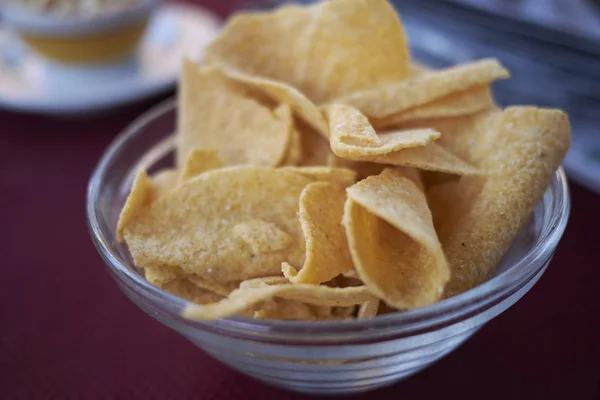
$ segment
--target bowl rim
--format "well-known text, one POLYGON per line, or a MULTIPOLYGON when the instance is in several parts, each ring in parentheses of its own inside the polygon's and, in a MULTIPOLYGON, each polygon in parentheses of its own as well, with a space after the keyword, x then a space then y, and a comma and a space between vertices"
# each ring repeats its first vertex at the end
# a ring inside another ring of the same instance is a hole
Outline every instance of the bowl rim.
MULTIPOLYGON (((551 190, 554 197, 552 212, 543 226, 539 237, 529 251, 510 268, 485 282, 463 293, 437 302, 427 306, 380 316, 370 319, 358 319, 338 321, 298 321, 253 319, 246 317, 233 317, 212 321, 185 320, 188 325, 198 329, 225 332, 243 332, 243 334, 260 334, 272 332, 293 334, 301 330, 305 333, 351 333, 378 328, 399 328, 401 332, 412 334, 448 326, 480 312, 482 306, 489 308, 497 304, 519 290, 544 269, 546 263, 552 256, 565 230, 570 212, 571 203, 566 175, 562 166, 554 173, 552 181, 547 190, 551 190)), ((97 249, 112 273, 127 280, 168 305, 181 310, 195 304, 156 287, 147 281, 121 260, 100 226, 97 205, 100 192, 100 184, 104 178, 108 165, 121 151, 129 141, 142 131, 142 128, 161 116, 177 110, 176 98, 170 98, 156 105, 131 122, 120 134, 116 136, 104 152, 92 174, 87 187, 86 210, 86 218, 90 234, 97 249)), ((115 227, 108 227, 114 233, 115 227)))

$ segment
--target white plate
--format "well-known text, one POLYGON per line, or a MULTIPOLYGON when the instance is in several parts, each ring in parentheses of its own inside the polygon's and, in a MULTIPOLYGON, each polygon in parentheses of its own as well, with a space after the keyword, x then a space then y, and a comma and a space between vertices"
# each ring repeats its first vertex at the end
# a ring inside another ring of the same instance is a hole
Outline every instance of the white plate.
POLYGON ((67 67, 50 63, 27 51, 6 28, 0 27, 0 107, 27 112, 56 115, 75 115, 95 112, 129 103, 159 94, 173 87, 176 82, 183 57, 201 60, 204 46, 214 37, 220 28, 221 21, 213 14, 199 7, 180 4, 166 4, 157 11, 136 54, 128 60, 117 65, 92 67, 67 67))

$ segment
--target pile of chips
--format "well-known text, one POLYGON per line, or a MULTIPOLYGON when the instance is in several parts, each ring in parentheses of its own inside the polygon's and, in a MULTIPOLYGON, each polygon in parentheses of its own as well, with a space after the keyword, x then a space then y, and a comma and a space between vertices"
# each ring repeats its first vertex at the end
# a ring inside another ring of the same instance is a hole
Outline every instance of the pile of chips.
POLYGON ((180 82, 176 166, 149 177, 143 169, 138 173, 118 223, 118 239, 125 240, 136 265, 143 269, 148 282, 193 302, 183 313, 190 319, 214 319, 236 315, 293 320, 328 320, 373 317, 377 314, 426 306, 474 287, 487 279, 540 199, 569 148, 570 125, 563 111, 525 106, 499 108, 493 100, 489 84, 510 75, 497 60, 482 60, 434 71, 411 60, 404 31, 397 14, 386 0, 334 0, 307 6, 288 5, 269 12, 238 13, 228 21, 219 37, 207 48, 203 65, 185 61, 180 82))

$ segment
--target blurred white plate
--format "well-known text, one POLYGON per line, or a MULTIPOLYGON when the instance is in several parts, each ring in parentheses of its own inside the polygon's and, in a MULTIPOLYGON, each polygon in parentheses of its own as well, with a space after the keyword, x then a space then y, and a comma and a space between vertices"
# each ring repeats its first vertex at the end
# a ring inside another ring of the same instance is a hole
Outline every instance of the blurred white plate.
POLYGON ((128 60, 116 65, 92 67, 67 67, 50 63, 27 51, 7 29, 0 26, 0 107, 27 112, 56 115, 74 115, 95 112, 129 103, 159 94, 173 87, 177 80, 182 59, 186 56, 199 61, 202 57, 204 45, 216 35, 221 23, 218 17, 200 7, 180 4, 166 4, 158 10, 152 20, 138 52, 128 60))

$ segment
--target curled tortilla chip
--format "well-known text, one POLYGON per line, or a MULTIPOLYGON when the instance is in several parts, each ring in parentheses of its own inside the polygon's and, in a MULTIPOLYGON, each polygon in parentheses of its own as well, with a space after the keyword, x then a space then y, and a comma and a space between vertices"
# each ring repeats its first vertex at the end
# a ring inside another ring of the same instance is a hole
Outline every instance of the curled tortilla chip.
POLYGON ((402 149, 423 146, 438 138, 441 134, 431 129, 422 129, 393 132, 378 136, 366 117, 357 110, 349 106, 336 104, 326 107, 325 112, 330 127, 330 145, 333 152, 338 157, 350 159, 390 153, 402 149))
POLYGON ((282 276, 273 276, 267 277, 256 278, 245 280, 241 282, 239 287, 240 289, 261 287, 271 285, 277 285, 288 284, 290 283, 288 279, 282 276))
POLYGON ((371 300, 364 303, 360 305, 357 315, 357 319, 373 318, 377 315, 379 307, 380 302, 377 298, 377 300, 371 300))
POLYGON ((266 306, 254 312, 254 318, 263 319, 297 320, 306 321, 311 321, 327 319, 331 319, 331 307, 316 306, 295 301, 283 299, 273 299, 266 304, 266 306))
POLYGON ((336 183, 345 187, 353 185, 357 179, 357 175, 355 171, 345 168, 337 168, 321 166, 306 166, 304 167, 285 167, 282 169, 300 174, 314 181, 320 181, 336 183))
POLYGON ((390 116, 382 119, 371 119, 370 122, 376 129, 383 129, 396 126, 399 124, 410 121, 434 118, 453 117, 473 114, 492 107, 494 103, 489 85, 483 85, 471 88, 461 92, 456 92, 426 104, 390 116))
POLYGON ((397 168, 388 168, 379 175, 370 177, 347 189, 348 197, 345 208, 344 223, 355 268, 360 278, 369 289, 381 299, 399 309, 406 309, 428 305, 440 298, 445 284, 449 278, 449 268, 436 234, 424 194, 416 176, 410 178, 397 168))
POLYGON ((302 157, 301 139, 299 133, 295 130, 291 109, 287 104, 280 104, 274 111, 275 116, 280 120, 286 123, 290 132, 286 152, 281 164, 284 166, 295 166, 301 161, 302 157))
POLYGON ((186 278, 195 285, 202 289, 212 292, 223 297, 227 297, 232 291, 238 288, 239 284, 238 282, 234 282, 220 283, 212 281, 196 275, 191 275, 186 278))
POLYGON ((209 171, 184 183, 165 197, 158 200, 146 209, 133 221, 125 226, 125 238, 136 266, 147 268, 162 266, 180 267, 186 274, 194 274, 218 282, 236 281, 263 276, 281 274, 281 263, 286 261, 299 266, 304 262, 305 243, 297 216, 298 200, 302 190, 312 181, 296 173, 275 169, 241 166, 209 171), (253 219, 258 219, 273 223, 293 238, 293 242, 284 249, 267 253, 255 254, 245 241, 231 230, 236 224, 253 219))
POLYGON ((199 304, 208 304, 220 301, 223 297, 213 292, 203 289, 189 281, 187 278, 181 278, 179 279, 175 279, 164 286, 164 290, 184 299, 199 304))
POLYGON ((221 34, 206 48, 205 59, 208 63, 216 64, 235 69, 250 75, 281 81, 298 89, 310 99, 318 103, 358 90, 363 90, 403 79, 408 76, 410 59, 403 29, 397 14, 391 5, 385 0, 332 0, 305 7, 290 5, 266 12, 238 13, 227 22, 221 34))
POLYGON ((339 157, 355 161, 413 167, 421 169, 463 175, 472 175, 478 173, 475 168, 431 141, 441 136, 438 132, 430 128, 402 130, 378 135, 364 116, 351 107, 340 105, 334 105, 327 108, 326 113, 330 126, 330 143, 334 154, 339 157), (377 139, 381 144, 373 144, 377 139))
POLYGON ((177 164, 182 167, 194 148, 216 149, 220 160, 226 165, 235 165, 276 166, 284 159, 290 132, 286 123, 277 119, 269 109, 251 98, 245 97, 232 88, 228 79, 219 69, 199 66, 187 60, 183 67, 182 81, 179 91, 177 164))
POLYGON ((289 144, 285 155, 283 160, 281 164, 283 166, 295 166, 299 164, 302 160, 303 156, 301 144, 301 139, 300 135, 296 129, 292 127, 290 134, 289 144))
POLYGON ((443 172, 445 173, 461 175, 475 175, 479 173, 477 169, 454 155, 443 147, 433 142, 423 147, 410 148, 387 154, 363 157, 359 160, 375 163, 394 165, 417 168, 422 170, 443 172))
POLYGON ((370 118, 381 119, 431 102, 449 95, 455 92, 460 92, 478 86, 488 84, 498 79, 504 79, 510 76, 507 70, 495 59, 484 59, 475 62, 457 65, 449 68, 416 75, 407 79, 370 89, 356 92, 336 99, 331 102, 349 105, 357 109, 370 118))
POLYGON ((332 153, 331 153, 327 161, 327 165, 331 167, 342 168, 351 170, 356 173, 357 180, 361 180, 369 176, 373 175, 377 175, 381 173, 386 167, 386 165, 363 161, 356 161, 344 159, 339 157, 332 153))
POLYGON ((145 276, 147 281, 158 287, 163 288, 170 282, 176 279, 181 278, 186 276, 179 268, 168 267, 164 266, 157 267, 149 268, 144 269, 145 276))
POLYGON ((322 306, 349 306, 376 299, 366 287, 334 288, 323 286, 304 284, 293 285, 287 284, 285 285, 274 285, 257 288, 237 289, 226 298, 216 303, 201 306, 189 305, 183 311, 183 317, 193 320, 209 320, 223 318, 237 314, 261 302, 276 298, 292 300, 322 306))
MULTIPOLYGON (((429 188, 427 194, 434 218, 436 228, 451 267, 451 279, 446 288, 445 297, 453 296, 471 288, 487 279, 508 249, 511 243, 538 203, 567 152, 570 141, 570 125, 567 117, 562 111, 529 107, 510 107, 503 111, 498 111, 462 124, 471 127, 472 131, 463 131, 463 136, 471 136, 471 141, 463 141, 465 157, 485 173, 486 177, 464 177, 457 181, 447 181, 429 188)), ((460 138, 450 145, 458 147, 460 138)))
POLYGON ((165 168, 152 175, 151 178, 154 189, 153 201, 163 196, 170 191, 176 187, 179 181, 180 171, 174 168, 165 168))
POLYGON ((140 211, 149 205, 154 198, 154 188, 150 179, 145 170, 140 169, 134 179, 130 193, 121 211, 117 226, 117 237, 119 241, 124 241, 124 227, 137 217, 140 211))
POLYGON ((319 284, 330 280, 340 274, 352 269, 352 260, 348 248, 345 231, 341 223, 346 195, 344 188, 334 183, 322 182, 316 182, 305 187, 300 197, 299 217, 306 243, 306 258, 304 264, 299 272, 293 267, 287 263, 282 263, 282 272, 293 284, 302 283, 319 284))
POLYGON ((233 228, 233 232, 250 246, 254 254, 262 254, 285 249, 294 241, 293 237, 280 229, 276 224, 258 219, 253 219, 236 224, 233 228))
POLYGON ((303 155, 303 157, 299 165, 304 166, 323 166, 327 164, 328 157, 333 154, 329 144, 329 140, 325 138, 309 127, 305 124, 297 123, 296 128, 300 136, 303 155))
POLYGON ((202 173, 210 170, 222 168, 223 165, 219 158, 217 150, 213 149, 208 149, 194 148, 190 153, 182 170, 180 177, 180 184, 202 173))
POLYGON ((323 116, 316 106, 303 94, 293 87, 283 82, 247 75, 239 71, 235 71, 231 69, 227 69, 223 71, 229 78, 260 91, 275 101, 289 106, 300 118, 323 136, 327 138, 327 125, 323 116))

